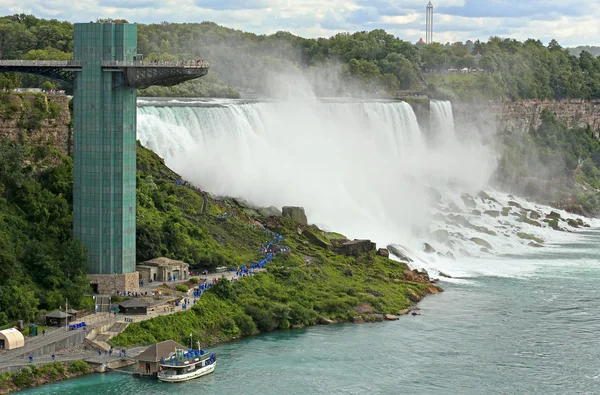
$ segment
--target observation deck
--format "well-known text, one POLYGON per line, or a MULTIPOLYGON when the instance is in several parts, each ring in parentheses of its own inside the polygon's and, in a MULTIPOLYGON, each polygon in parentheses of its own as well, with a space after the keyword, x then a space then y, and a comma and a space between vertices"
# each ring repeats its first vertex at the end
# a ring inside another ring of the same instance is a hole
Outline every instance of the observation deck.
MULTIPOLYGON (((122 72, 124 76, 125 86, 132 88, 146 88, 153 85, 166 86, 171 86, 206 75, 209 69, 209 63, 200 61, 101 61, 102 71, 115 72, 122 72)), ((55 79, 68 83, 73 84, 77 77, 77 72, 81 72, 83 65, 82 61, 71 60, 63 61, 23 60, 0 60, 0 72, 18 72, 38 75, 44 77, 55 79)))

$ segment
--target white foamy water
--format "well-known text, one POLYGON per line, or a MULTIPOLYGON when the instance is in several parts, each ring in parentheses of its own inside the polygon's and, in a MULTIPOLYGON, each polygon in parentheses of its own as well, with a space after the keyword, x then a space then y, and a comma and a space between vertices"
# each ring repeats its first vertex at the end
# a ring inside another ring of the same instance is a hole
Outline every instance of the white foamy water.
MULTIPOLYGON (((482 260, 475 257, 546 250, 554 242, 564 242, 574 235, 551 230, 543 219, 552 210, 487 188, 487 182, 495 167, 496 154, 474 137, 460 142, 456 132, 450 102, 431 102, 431 132, 427 142, 419 128, 415 114, 409 104, 401 102, 323 102, 312 100, 260 103, 242 103, 224 100, 214 107, 181 105, 180 101, 158 106, 156 98, 138 109, 138 139, 165 159, 166 163, 188 180, 215 194, 240 197, 262 206, 298 205, 305 207, 309 221, 342 233, 351 238, 370 238, 380 245, 397 244, 404 246, 413 261, 413 266, 426 268, 436 274, 441 271, 454 276, 471 277, 484 275, 515 276, 528 272, 526 263, 506 268, 490 259, 482 260), (519 231, 543 239, 545 247, 537 249, 528 245, 531 241, 518 236, 519 231), (458 261, 422 252, 423 242, 427 242, 441 254, 452 253, 458 261), (484 211, 501 211, 510 201, 522 207, 512 207, 509 215, 489 216, 484 211), (523 215, 532 216, 531 211, 538 213, 540 227, 522 222, 523 215), (448 239, 437 241, 430 233, 440 229, 448 231, 448 239), (486 189, 493 200, 477 198, 477 191, 486 189), (431 185, 443 195, 439 202, 432 198, 431 185), (472 238, 483 239, 489 248, 473 242, 472 238), (461 193, 468 193, 472 202, 464 202, 461 193)), ((563 218, 576 216, 561 212, 563 218)), ((560 226, 567 229, 566 222, 561 220, 560 226)))

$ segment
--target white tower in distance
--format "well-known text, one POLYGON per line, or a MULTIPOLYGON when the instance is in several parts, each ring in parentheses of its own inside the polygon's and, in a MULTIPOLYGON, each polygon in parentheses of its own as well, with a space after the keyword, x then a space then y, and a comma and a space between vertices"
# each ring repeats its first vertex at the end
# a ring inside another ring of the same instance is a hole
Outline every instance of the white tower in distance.
POLYGON ((426 8, 426 44, 431 44, 433 39, 433 6, 431 2, 430 0, 426 8))

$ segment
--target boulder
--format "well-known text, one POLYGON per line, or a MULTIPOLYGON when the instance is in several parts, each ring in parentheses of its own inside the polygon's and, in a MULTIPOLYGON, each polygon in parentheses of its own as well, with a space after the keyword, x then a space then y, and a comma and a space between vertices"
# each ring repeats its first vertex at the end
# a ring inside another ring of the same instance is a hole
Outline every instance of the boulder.
POLYGON ((409 258, 404 255, 400 249, 392 245, 388 245, 387 248, 392 254, 400 259, 405 262, 412 262, 412 259, 409 258))
POLYGON ((568 225, 574 227, 574 228, 578 228, 579 226, 579 224, 577 220, 573 219, 568 219, 567 221, 568 225))
POLYGON ((500 216, 500 212, 496 210, 487 210, 483 213, 494 218, 500 216))
POLYGON ((476 216, 481 216, 481 211, 477 210, 472 210, 471 213, 472 214, 476 216))
POLYGON ((307 225, 308 223, 306 215, 303 207, 299 207, 285 206, 282 210, 282 216, 289 218, 293 221, 302 225, 307 225))
POLYGON ((354 240, 352 241, 348 241, 340 245, 335 247, 335 252, 344 255, 351 255, 356 256, 376 250, 376 244, 368 240, 354 240))
POLYGON ((377 255, 387 258, 389 258, 389 250, 388 250, 384 248, 379 248, 377 251, 377 255))
MULTIPOLYGON (((392 321, 397 320, 400 318, 396 316, 391 314, 385 314, 384 316, 385 320, 392 321)), ((408 310, 406 310, 407 315, 408 314, 408 310)))
POLYGON ((467 208, 475 208, 476 206, 476 204, 473 198, 466 194, 462 194, 464 195, 461 195, 461 200, 462 198, 463 202, 467 208))
POLYGON ((441 277, 452 278, 450 275, 446 274, 443 272, 439 272, 439 276, 441 277))
POLYGON ((448 258, 453 259, 451 260, 456 260, 455 257, 452 252, 449 251, 444 255, 448 258))
POLYGON ((318 324, 329 325, 334 324, 337 322, 335 321, 327 318, 320 316, 322 317, 318 317, 317 322, 318 324))
POLYGON ((363 318, 360 316, 357 316, 353 317, 353 322, 356 323, 363 323, 365 322, 363 318))
POLYGON ((488 249, 492 249, 492 247, 490 243, 480 238, 474 237, 473 236, 470 240, 474 243, 480 246, 488 249))
POLYGON ((269 206, 271 207, 262 207, 258 209, 259 214, 263 216, 274 216, 278 217, 282 216, 282 211, 278 208, 274 206, 269 206))
POLYGON ((410 311, 409 309, 405 309, 398 311, 397 315, 408 315, 410 311))
POLYGON ((522 206, 518 203, 514 201, 509 201, 508 204, 509 206, 514 207, 522 208, 522 206))
POLYGON ((434 253, 437 251, 429 244, 428 243, 424 243, 423 250, 424 252, 429 254, 434 253))
POLYGON ((548 214, 547 213, 546 218, 557 219, 557 220, 561 218, 561 215, 558 213, 554 211, 550 211, 552 212, 548 214))
POLYGON ((447 230, 443 229, 439 229, 435 231, 431 234, 431 235, 433 239, 440 243, 445 243, 449 238, 449 233, 447 230))
POLYGON ((534 220, 540 219, 541 216, 540 215, 538 212, 532 210, 530 213, 529 217, 534 220))

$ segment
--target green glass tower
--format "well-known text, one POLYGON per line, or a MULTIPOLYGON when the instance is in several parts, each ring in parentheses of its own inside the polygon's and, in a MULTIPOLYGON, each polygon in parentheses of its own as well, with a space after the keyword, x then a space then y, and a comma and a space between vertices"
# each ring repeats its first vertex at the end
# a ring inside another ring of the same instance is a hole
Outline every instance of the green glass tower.
POLYGON ((81 71, 77 71, 74 92, 74 184, 73 206, 74 235, 88 250, 89 274, 123 274, 135 272, 136 266, 135 234, 136 206, 136 90, 126 84, 124 72, 102 67, 102 61, 133 61, 137 51, 137 25, 113 23, 75 23, 74 40, 74 60, 81 62, 81 71))
POLYGON ((117 291, 138 291, 139 278, 136 269, 136 89, 155 85, 170 86, 207 75, 209 64, 198 60, 159 62, 144 62, 137 59, 137 24, 115 23, 96 22, 74 24, 74 60, 60 61, 3 60, 0 64, 0 72, 16 72, 33 74, 60 80, 74 85, 74 154, 73 219, 74 236, 88 249, 88 273, 93 287, 100 293, 109 293, 117 291))

